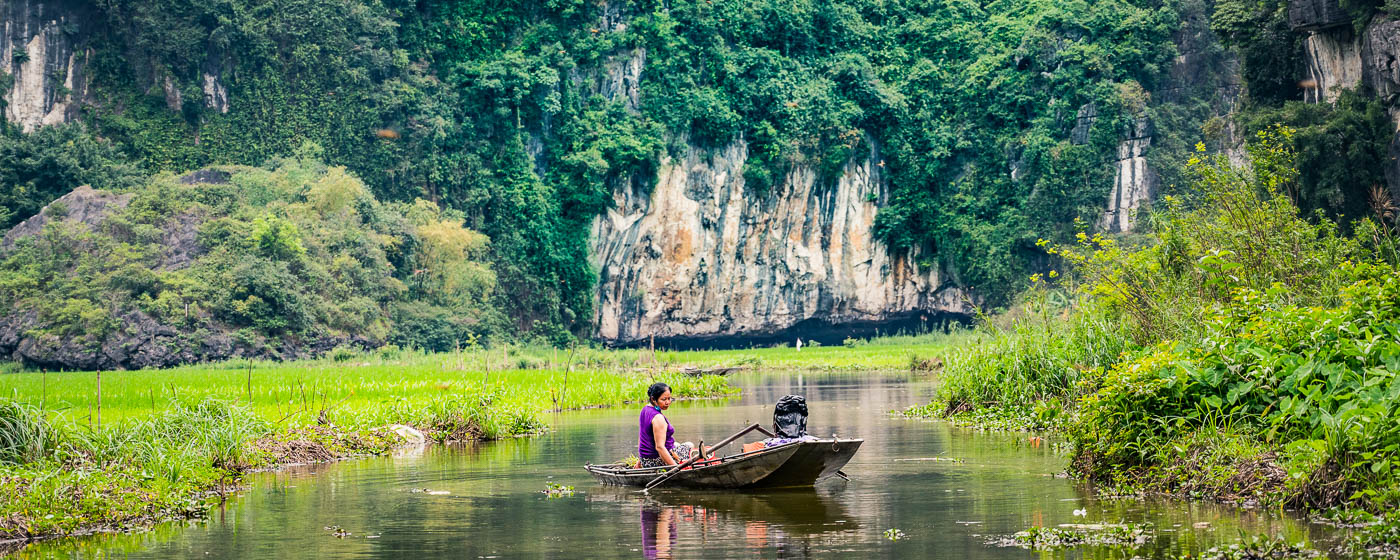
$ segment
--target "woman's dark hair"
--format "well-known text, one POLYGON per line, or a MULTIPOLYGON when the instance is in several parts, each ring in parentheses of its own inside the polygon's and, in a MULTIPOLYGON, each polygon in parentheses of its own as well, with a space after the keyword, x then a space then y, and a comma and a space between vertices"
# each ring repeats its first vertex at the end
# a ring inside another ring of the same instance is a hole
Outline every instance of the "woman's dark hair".
POLYGON ((649 402, 654 403, 666 392, 672 389, 665 382, 656 382, 649 386, 647 393, 649 402))

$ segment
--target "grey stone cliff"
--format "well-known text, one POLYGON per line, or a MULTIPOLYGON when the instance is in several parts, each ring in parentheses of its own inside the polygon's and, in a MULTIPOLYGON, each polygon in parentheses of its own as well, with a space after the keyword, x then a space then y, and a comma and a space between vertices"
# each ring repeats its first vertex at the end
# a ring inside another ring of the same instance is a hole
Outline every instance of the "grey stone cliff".
POLYGON ((12 78, 11 86, 4 94, 4 118, 27 131, 43 126, 70 121, 77 116, 78 102, 86 92, 87 82, 84 70, 84 61, 92 52, 81 43, 82 29, 91 21, 85 11, 61 2, 37 0, 0 0, 0 68, 12 78))
POLYGON ((748 152, 742 140, 711 154, 692 147, 680 159, 662 158, 655 187, 646 193, 629 184, 615 192, 616 207, 593 223, 592 257, 600 274, 596 334, 605 340, 628 342, 649 338, 696 337, 771 333, 814 318, 828 323, 877 322, 912 313, 972 313, 972 298, 939 275, 936 266, 920 266, 916 253, 892 253, 872 235, 873 219, 888 193, 877 148, 848 162, 837 179, 822 182, 810 167, 796 166, 764 197, 746 189, 741 171, 748 152))

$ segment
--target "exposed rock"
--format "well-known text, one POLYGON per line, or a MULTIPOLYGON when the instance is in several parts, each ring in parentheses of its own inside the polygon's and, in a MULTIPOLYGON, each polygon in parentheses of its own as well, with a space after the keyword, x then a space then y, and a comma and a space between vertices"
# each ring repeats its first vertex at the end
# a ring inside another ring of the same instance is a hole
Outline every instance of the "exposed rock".
POLYGON ((44 210, 10 229, 0 243, 0 251, 9 251, 19 239, 39 234, 48 223, 56 218, 82 224, 90 230, 98 224, 110 213, 127 205, 130 201, 133 195, 100 191, 85 185, 77 188, 46 206, 44 210))
POLYGON ((165 76, 161 81, 161 86, 168 109, 177 112, 181 111, 183 107, 183 102, 182 95, 173 77, 169 76, 165 76))
POLYGON ((1361 52, 1362 79, 1383 102, 1394 110, 1400 97, 1400 21, 1390 20, 1378 20, 1372 22, 1364 31, 1361 52))
POLYGON ((204 247, 198 243, 197 237, 199 228, 204 222, 204 216, 198 212, 191 211, 179 215, 167 223, 163 231, 159 268, 166 270, 177 270, 186 267, 201 255, 205 253, 204 247))
POLYGON ((1131 231, 1135 226, 1138 211, 1144 203, 1151 200, 1155 190, 1156 174, 1148 165, 1145 155, 1152 142, 1152 133, 1150 122, 1144 117, 1139 117, 1127 133, 1123 142, 1119 144, 1114 185, 1109 197, 1106 210, 1100 220, 1099 228, 1109 232, 1120 232, 1131 231))
POLYGON ((88 88, 83 62, 92 52, 80 43, 81 32, 92 20, 87 11, 71 7, 67 4, 41 0, 0 0, 0 58, 0 69, 13 76, 13 84, 5 95, 4 118, 28 132, 42 126, 70 121, 77 117, 78 103, 88 88))
POLYGON ((197 184, 228 184, 232 176, 229 172, 223 170, 211 168, 207 168, 184 174, 178 178, 179 182, 186 185, 197 184))
POLYGON ((202 73, 204 95, 206 106, 211 108, 221 113, 227 113, 229 109, 228 89, 218 78, 215 74, 202 73))
POLYGON ((795 166, 765 197, 745 188, 742 171, 747 154, 745 142, 737 141, 712 154, 692 146, 679 161, 663 155, 655 188, 646 193, 629 180, 614 193, 616 207, 594 221, 592 240, 592 258, 600 274, 596 326, 600 338, 621 343, 653 337, 664 338, 770 333, 816 318, 835 323, 885 320, 913 312, 971 313, 968 295, 941 277, 936 266, 919 264, 916 252, 891 255, 871 233, 875 214, 888 194, 872 139, 870 152, 847 163, 840 178, 830 182, 819 181, 811 167, 795 166))
POLYGON ((1097 120, 1098 116, 1097 104, 1092 103, 1088 103, 1081 106, 1078 110, 1076 115, 1075 124, 1070 134, 1070 140, 1072 144, 1079 145, 1088 144, 1089 133, 1093 125, 1097 120))
POLYGON ((1289 24, 1294 31, 1317 30, 1351 24, 1351 18, 1347 11, 1341 7, 1339 0, 1288 0, 1288 7, 1289 24))
POLYGON ((1356 88, 1361 82, 1363 74, 1361 55, 1361 47, 1349 27, 1309 33, 1303 42, 1307 76, 1304 90, 1305 100, 1314 103, 1322 101, 1334 102, 1342 89, 1356 88))

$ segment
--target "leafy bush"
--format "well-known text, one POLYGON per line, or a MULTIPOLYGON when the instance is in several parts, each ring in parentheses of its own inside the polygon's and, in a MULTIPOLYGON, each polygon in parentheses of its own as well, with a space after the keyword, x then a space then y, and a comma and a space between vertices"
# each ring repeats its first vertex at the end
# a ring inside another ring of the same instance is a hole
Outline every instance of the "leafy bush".
MULTIPOLYGON (((1319 507, 1348 503, 1382 510, 1400 502, 1396 464, 1400 459, 1400 334, 1400 279, 1389 249, 1395 234, 1393 217, 1357 225, 1370 239, 1345 238, 1329 220, 1305 221, 1290 198, 1297 177, 1292 129, 1280 127, 1261 132, 1249 147, 1250 164, 1241 168, 1222 158, 1194 159, 1188 164, 1200 191, 1194 209, 1172 199, 1153 220, 1155 244, 1127 249, 1111 237, 1081 235, 1077 245, 1048 248, 1072 267, 1063 282, 1078 294, 1059 318, 1044 312, 1017 320, 1009 329, 988 331, 991 342, 952 357, 939 396, 948 403, 944 414, 1001 406, 1008 411, 1059 410, 1059 402, 1075 402, 1067 429, 1074 445, 1073 468, 1090 478, 1214 496, 1242 496, 1319 507)), ((1031 298, 1041 311, 1048 289, 1037 287, 1031 298)))
POLYGON ((94 138, 82 123, 57 126, 46 126, 27 134, 8 126, 0 126, 0 231, 7 230, 15 224, 36 214, 48 203, 79 186, 88 185, 101 189, 123 189, 136 185, 141 177, 140 169, 128 163, 111 142, 94 138))

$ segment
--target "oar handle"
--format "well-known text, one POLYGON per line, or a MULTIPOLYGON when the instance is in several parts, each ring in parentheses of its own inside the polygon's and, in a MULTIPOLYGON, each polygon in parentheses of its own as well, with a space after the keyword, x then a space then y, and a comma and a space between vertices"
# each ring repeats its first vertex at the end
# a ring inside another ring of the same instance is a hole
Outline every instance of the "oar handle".
MULTIPOLYGON (((660 475, 647 484, 644 490, 648 490, 653 487, 667 480, 684 468, 691 465, 704 455, 704 451, 702 448, 699 453, 692 454, 692 457, 683 463, 677 465, 672 469, 660 475)), ((711 449, 718 449, 754 430, 762 430, 761 426, 755 423, 734 434, 711 447, 711 449)))

